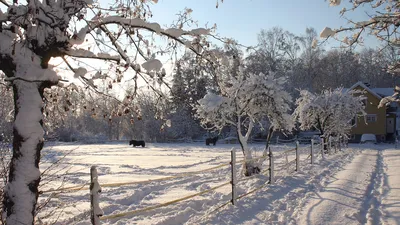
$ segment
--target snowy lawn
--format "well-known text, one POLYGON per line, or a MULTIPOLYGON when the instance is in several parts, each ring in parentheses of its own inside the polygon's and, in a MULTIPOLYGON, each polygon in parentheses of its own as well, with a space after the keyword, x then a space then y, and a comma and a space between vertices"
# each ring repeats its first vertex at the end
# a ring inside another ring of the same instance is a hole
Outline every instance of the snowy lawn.
MULTIPOLYGON (((276 158, 276 174, 277 182, 238 200, 238 206, 228 205, 218 208, 231 199, 231 186, 228 185, 206 194, 181 202, 150 211, 116 219, 102 221, 103 224, 222 224, 236 224, 241 223, 252 224, 274 222, 290 222, 296 207, 304 202, 310 192, 319 190, 328 183, 331 175, 340 170, 363 148, 376 148, 377 145, 355 145, 334 155, 326 156, 325 161, 318 157, 315 164, 311 166, 308 156, 310 152, 308 145, 301 145, 301 172, 294 173, 294 163, 284 167, 287 161, 291 161, 296 158, 294 152, 289 153, 287 159, 281 153, 285 150, 294 148, 294 144, 271 146, 276 158)), ((90 178, 89 170, 92 165, 97 165, 100 185, 109 183, 139 181, 166 177, 206 169, 230 162, 230 150, 234 147, 237 151, 238 160, 243 158, 238 145, 217 143, 217 146, 206 146, 202 143, 163 144, 165 143, 146 144, 146 148, 138 147, 134 148, 125 143, 115 143, 96 145, 81 145, 77 144, 69 145, 62 143, 49 143, 43 153, 42 171, 51 166, 51 162, 54 162, 62 158, 60 165, 50 170, 48 178, 58 179, 41 186, 42 191, 61 186, 65 187, 88 183, 90 178)), ((177 178, 170 180, 117 187, 104 187, 100 196, 100 205, 105 215, 109 215, 143 208, 174 200, 211 188, 229 181, 231 176, 230 167, 226 166, 216 170, 190 176, 177 178)), ((58 219, 58 224, 90 224, 89 217, 89 190, 85 187, 82 191, 74 192, 64 192, 59 194, 43 193, 40 199, 42 204, 49 196, 53 197, 39 214, 43 221, 49 222, 58 219)), ((268 181, 268 172, 263 175, 258 175, 253 179, 243 181, 238 184, 238 192, 239 196, 263 185, 268 181)), ((263 149, 264 144, 249 145, 259 152, 263 149)), ((263 165, 263 172, 267 172, 268 162, 263 165)), ((239 179, 244 177, 239 174, 239 179)))

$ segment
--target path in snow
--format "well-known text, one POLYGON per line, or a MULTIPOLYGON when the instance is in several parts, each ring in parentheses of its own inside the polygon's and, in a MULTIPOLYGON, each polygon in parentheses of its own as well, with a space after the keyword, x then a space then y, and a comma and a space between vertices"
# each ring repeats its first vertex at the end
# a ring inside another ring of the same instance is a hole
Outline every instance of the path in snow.
POLYGON ((400 181, 398 173, 400 165, 400 150, 386 149, 388 150, 366 150, 355 157, 353 161, 342 170, 333 176, 330 183, 322 190, 313 194, 305 205, 301 210, 297 220, 297 224, 305 224, 309 225, 316 224, 379 224, 400 225, 400 181))
POLYGON ((385 168, 385 174, 383 177, 383 183, 382 194, 383 194, 381 207, 383 208, 383 214, 382 218, 385 224, 396 225, 400 225, 400 173, 399 175, 400 167, 400 150, 387 150, 383 152, 385 168))
POLYGON ((365 196, 368 191, 371 181, 372 176, 377 168, 378 151, 372 150, 367 150, 356 156, 353 161, 349 164, 341 171, 336 174, 332 177, 331 182, 323 190, 316 193, 312 196, 304 207, 297 223, 310 225, 315 224, 348 224, 346 225, 364 223, 363 218, 366 218, 367 211, 364 207, 366 201, 365 196))

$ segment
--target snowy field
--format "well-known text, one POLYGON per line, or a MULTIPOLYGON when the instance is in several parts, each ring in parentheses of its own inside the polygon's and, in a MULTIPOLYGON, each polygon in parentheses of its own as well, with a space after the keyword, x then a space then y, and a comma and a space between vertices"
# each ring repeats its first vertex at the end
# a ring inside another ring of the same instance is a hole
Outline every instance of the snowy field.
MULTIPOLYGON (((146 148, 134 148, 125 143, 113 143, 97 145, 88 145, 57 143, 50 143, 44 148, 41 170, 48 174, 42 181, 40 203, 47 206, 38 214, 42 221, 52 223, 57 219, 57 224, 90 224, 89 218, 90 198, 86 184, 90 181, 90 166, 97 165, 100 185, 124 182, 143 181, 177 175, 206 169, 230 162, 230 152, 233 148, 237 150, 238 161, 243 158, 238 145, 228 144, 217 144, 217 146, 206 146, 202 143, 164 144, 166 143, 147 144, 146 148), (45 191, 65 187, 82 185, 82 190, 72 192, 52 193, 45 191), (58 166, 51 165, 59 160, 58 166)), ((203 195, 157 209, 123 217, 102 221, 102 224, 241 224, 260 224, 265 223, 288 224, 303 224, 301 218, 308 206, 311 194, 321 190, 330 183, 334 174, 341 170, 355 158, 365 152, 374 152, 380 160, 377 148, 386 149, 393 147, 389 145, 353 145, 341 152, 327 156, 323 161, 320 155, 312 167, 309 159, 310 145, 301 145, 301 172, 294 172, 294 163, 286 164, 295 158, 295 152, 289 153, 287 158, 281 152, 291 149, 295 146, 289 144, 270 147, 276 156, 276 183, 263 188, 238 200, 238 207, 227 203, 231 197, 231 186, 227 185, 203 195)), ((230 181, 231 174, 229 164, 218 169, 198 174, 162 181, 113 187, 103 187, 100 196, 100 204, 105 216, 153 206, 200 192, 230 181)), ((238 183, 238 195, 240 196, 266 184, 268 180, 268 172, 238 183)), ((254 144, 250 147, 256 150, 256 156, 260 156, 264 144, 254 144)), ((238 164, 238 179, 244 178, 242 174, 238 164)), ((263 172, 267 172, 268 162, 263 164, 263 172)), ((373 218, 377 217, 375 212, 373 218)))

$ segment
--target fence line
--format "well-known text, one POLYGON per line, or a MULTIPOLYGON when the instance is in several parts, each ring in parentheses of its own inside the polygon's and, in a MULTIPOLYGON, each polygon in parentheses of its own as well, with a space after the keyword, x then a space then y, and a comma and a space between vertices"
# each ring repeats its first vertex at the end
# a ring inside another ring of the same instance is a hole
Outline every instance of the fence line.
MULTIPOLYGON (((99 225, 101 220, 114 219, 122 217, 129 216, 167 206, 199 196, 228 185, 232 185, 232 194, 231 201, 225 203, 213 210, 213 212, 225 206, 230 202, 234 205, 236 205, 236 201, 257 191, 274 182, 274 172, 278 171, 282 171, 289 168, 296 161, 296 171, 300 171, 300 152, 310 148, 311 151, 307 158, 302 161, 307 160, 311 157, 311 165, 315 157, 317 159, 320 150, 322 153, 322 157, 324 158, 324 146, 328 146, 328 150, 330 153, 332 147, 331 143, 324 143, 323 140, 320 144, 314 145, 314 140, 311 140, 311 144, 300 148, 298 140, 296 143, 296 148, 283 151, 277 157, 286 155, 291 152, 296 152, 296 159, 285 163, 277 169, 274 169, 274 156, 270 150, 267 155, 263 155, 260 157, 249 159, 236 160, 235 150, 231 150, 231 161, 220 165, 198 171, 183 173, 177 175, 143 181, 122 182, 116 183, 107 183, 100 186, 97 181, 97 171, 94 165, 91 169, 91 174, 92 180, 90 185, 91 207, 91 218, 92 224, 99 225), (158 181, 170 180, 172 179, 189 176, 206 172, 231 165, 231 172, 232 174, 231 181, 226 182, 209 189, 193 194, 157 205, 129 211, 125 212, 102 216, 102 209, 99 207, 98 194, 101 190, 101 187, 118 187, 127 185, 148 183, 158 181), (236 185, 240 182, 257 178, 256 176, 245 177, 241 179, 236 179, 236 164, 270 158, 269 169, 262 171, 258 174, 263 174, 270 172, 270 179, 262 185, 250 191, 239 196, 236 195, 236 185), (319 151, 313 151, 314 146, 321 146, 319 151)), ((82 190, 87 184, 77 186, 69 187, 56 190, 49 190, 43 191, 40 193, 67 191, 82 190)), ((335 141, 335 148, 337 148, 337 141, 335 141)))
POLYGON ((170 205, 176 203, 195 197, 212 191, 225 186, 231 184, 231 182, 227 182, 209 189, 198 193, 186 196, 182 198, 177 199, 172 201, 167 202, 154 206, 148 207, 141 209, 129 211, 122 213, 114 214, 100 217, 100 220, 114 219, 116 218, 128 216, 143 212, 149 211, 155 209, 170 205))
POLYGON ((47 190, 39 191, 39 193, 44 193, 61 192, 66 191, 71 192, 85 190, 87 190, 88 187, 89 189, 90 183, 86 183, 84 184, 73 186, 67 187, 55 189, 54 190, 52 189, 47 190))
MULTIPOLYGON (((256 188, 249 192, 241 195, 236 199, 238 200, 255 192, 262 189, 263 188, 269 184, 272 184, 273 182, 274 181, 270 179, 270 181, 257 188, 256 188)), ((216 208, 211 211, 210 213, 213 213, 224 207, 233 201, 231 200, 222 204, 216 208)), ((281 168, 284 167, 290 166, 290 164, 296 161, 296 159, 289 162, 287 163, 279 169, 273 169, 274 172, 282 171, 286 169, 288 168, 281 168)), ((253 177, 247 177, 239 180, 236 182, 239 182, 256 178, 256 176, 251 176, 253 177)), ((269 164, 269 169, 268 169, 262 173, 261 174, 268 172, 274 167, 274 163, 273 162, 269 164)), ((305 147, 312 147, 317 146, 322 144, 314 144, 314 141, 312 141, 312 144, 305 147)), ((314 154, 310 154, 306 159, 308 159, 313 155, 316 153, 314 151, 314 154)), ((283 155, 282 153, 278 155, 283 155)))
MULTIPOLYGON (((144 184, 154 182, 169 180, 193 175, 210 171, 227 166, 228 166, 232 163, 231 162, 223 164, 217 166, 197 171, 184 173, 173 176, 164 177, 162 178, 152 179, 141 181, 122 182, 102 184, 102 187, 115 187, 131 185, 136 184, 144 184)), ((65 191, 72 192, 77 191, 88 190, 85 188, 89 188, 90 184, 91 183, 86 183, 84 184, 61 188, 53 190, 49 189, 50 190, 44 190, 39 192, 42 193, 61 192, 65 191)), ((263 156, 255 158, 249 159, 243 159, 235 162, 238 163, 249 162, 257 160, 269 158, 268 154, 267 156, 263 156)))
MULTIPOLYGON (((115 214, 106 216, 101 216, 100 219, 101 220, 111 219, 128 216, 147 211, 159 208, 166 206, 186 200, 192 198, 209 192, 225 186, 230 184, 234 184, 234 182, 230 181, 228 182, 227 182, 207 190, 194 194, 178 199, 164 203, 154 206, 149 207, 142 209, 134 210, 122 213, 115 214)), ((198 171, 190 173, 186 173, 183 175, 189 175, 207 171, 223 167, 224 166, 229 165, 232 163, 228 163, 211 168, 200 171, 198 171)), ((263 156, 257 158, 246 160, 241 160, 236 162, 236 163, 249 161, 256 160, 269 157, 270 156, 263 156)), ((256 176, 252 176, 244 179, 238 180, 237 179, 237 183, 242 181, 256 178, 256 176)), ((114 183, 116 184, 105 184, 101 186, 103 187, 110 187, 110 185, 114 185, 119 183, 114 183)), ((233 162, 232 164, 232 168, 236 167, 235 166, 233 162)), ((240 199, 240 196, 234 199, 235 200, 240 199)), ((264 173, 269 171, 267 169, 264 173)), ((255 192, 253 190, 251 193, 255 192)), ((263 184, 263 186, 261 188, 265 186, 263 184)))
POLYGON ((290 143, 296 141, 296 138, 291 139, 285 140, 277 139, 277 143, 279 144, 280 143, 290 143))
POLYGON ((296 148, 291 149, 287 150, 286 150, 281 153, 277 154, 280 155, 281 155, 296 151, 296 148))
POLYGON ((233 148, 231 151, 231 174, 232 198, 232 204, 235 205, 236 205, 236 194, 237 196, 236 187, 237 182, 236 171, 236 152, 233 148))
MULTIPOLYGON (((230 163, 226 163, 217 166, 197 171, 184 173, 173 176, 164 177, 160 178, 152 179, 141 181, 122 182, 102 184, 102 187, 117 187, 130 185, 137 184, 144 184, 154 182, 169 180, 193 175, 210 171, 230 165, 230 163)), ((68 191, 74 192, 72 191, 80 191, 85 189, 82 189, 86 186, 90 187, 90 183, 89 183, 81 185, 69 187, 53 190, 45 190, 40 192, 43 193, 68 191)))
MULTIPOLYGON (((315 158, 317 157, 319 152, 324 150, 323 149, 324 143, 322 142, 319 144, 315 144, 313 140, 312 139, 312 144, 305 147, 301 147, 304 149, 307 147, 310 147, 310 151, 312 151, 308 156, 306 159, 306 160, 310 158, 311 158, 311 164, 313 164, 313 157, 315 158), (321 148, 318 152, 314 152, 314 146, 322 146, 322 150, 321 148)), ((261 189, 272 182, 270 181, 268 182, 257 188, 256 188, 249 192, 241 195, 236 199, 240 199, 253 193, 261 189)), ((224 203, 212 211, 210 212, 213 213, 229 204, 232 201, 229 201, 224 203)), ((253 179, 251 178, 256 178, 256 176, 252 176, 254 177, 245 178, 238 181, 238 182, 253 179)), ((290 164, 291 164, 296 161, 296 160, 297 159, 293 160, 288 163, 287 163, 282 167, 290 166, 290 164)), ((283 171, 285 168, 280 167, 283 169, 278 169, 274 170, 275 172, 278 171, 283 171)), ((270 167, 267 171, 273 168, 273 163, 269 165, 270 167)), ((279 154, 282 155, 284 154, 279 154)))

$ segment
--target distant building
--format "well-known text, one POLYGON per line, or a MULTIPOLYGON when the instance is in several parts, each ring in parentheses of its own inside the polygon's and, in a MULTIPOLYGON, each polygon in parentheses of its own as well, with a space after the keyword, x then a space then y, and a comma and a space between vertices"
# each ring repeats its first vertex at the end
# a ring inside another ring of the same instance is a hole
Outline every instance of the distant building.
POLYGON ((365 103, 365 111, 367 115, 365 117, 361 115, 351 121, 353 126, 351 130, 351 137, 350 141, 355 142, 359 142, 361 138, 362 134, 372 134, 376 135, 376 139, 380 142, 385 141, 394 141, 396 136, 400 131, 400 106, 398 103, 392 102, 389 106, 385 107, 378 108, 381 99, 385 97, 390 96, 394 94, 394 88, 371 88, 368 83, 358 82, 351 87, 343 90, 346 91, 355 90, 359 90, 364 92, 363 94, 366 98, 365 103))

